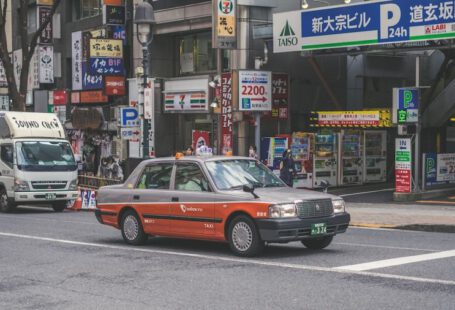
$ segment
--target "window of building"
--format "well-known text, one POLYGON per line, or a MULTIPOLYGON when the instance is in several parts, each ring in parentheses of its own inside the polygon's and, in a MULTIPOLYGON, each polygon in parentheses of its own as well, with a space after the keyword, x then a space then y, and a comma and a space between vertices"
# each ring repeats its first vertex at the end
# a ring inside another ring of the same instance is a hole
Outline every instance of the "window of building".
POLYGON ((76 15, 77 19, 82 19, 97 16, 101 14, 102 12, 102 0, 79 0, 75 1, 76 5, 75 10, 76 8, 76 15))
POLYGON ((216 70, 216 50, 212 48, 212 38, 211 33, 201 33, 184 36, 179 39, 180 74, 187 74, 214 71, 216 70))

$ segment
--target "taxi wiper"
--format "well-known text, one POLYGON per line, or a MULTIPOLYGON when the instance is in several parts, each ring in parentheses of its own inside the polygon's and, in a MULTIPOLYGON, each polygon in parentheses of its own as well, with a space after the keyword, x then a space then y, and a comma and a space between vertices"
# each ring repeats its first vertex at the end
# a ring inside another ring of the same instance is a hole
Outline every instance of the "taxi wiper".
POLYGON ((227 189, 230 190, 238 190, 243 189, 243 186, 245 185, 236 185, 238 186, 233 186, 227 189))
POLYGON ((274 187, 283 187, 283 185, 281 184, 267 184, 263 187, 267 188, 274 187))

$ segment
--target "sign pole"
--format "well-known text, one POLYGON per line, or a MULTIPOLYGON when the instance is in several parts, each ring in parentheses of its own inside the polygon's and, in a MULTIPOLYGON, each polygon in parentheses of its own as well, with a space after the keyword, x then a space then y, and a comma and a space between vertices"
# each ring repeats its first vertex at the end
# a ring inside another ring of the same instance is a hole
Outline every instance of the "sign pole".
MULTIPOLYGON (((418 119, 416 124, 415 145, 415 164, 414 171, 415 169, 414 180, 414 192, 416 193, 420 191, 419 180, 420 182, 420 174, 419 176, 420 168, 420 138, 421 124, 420 126, 421 118, 419 114, 418 119)), ((420 88, 420 58, 418 55, 416 58, 416 88, 420 88)), ((420 97, 420 92, 419 91, 419 95, 420 97)), ((420 114, 420 111, 417 113, 420 114)))
POLYGON ((255 144, 257 151, 256 153, 258 158, 261 158, 261 112, 256 112, 255 115, 255 144))

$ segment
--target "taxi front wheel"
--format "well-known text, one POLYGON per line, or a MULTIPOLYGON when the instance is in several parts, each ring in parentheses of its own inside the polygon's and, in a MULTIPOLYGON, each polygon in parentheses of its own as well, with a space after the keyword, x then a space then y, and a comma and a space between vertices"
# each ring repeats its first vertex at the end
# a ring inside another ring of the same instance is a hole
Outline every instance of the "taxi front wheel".
POLYGON ((241 215, 236 217, 230 222, 228 234, 229 234, 229 244, 231 249, 236 255, 244 257, 250 257, 254 256, 258 254, 263 250, 264 246, 264 242, 260 238, 257 228, 252 219, 243 215, 241 215))
POLYGON ((147 239, 147 234, 144 232, 142 224, 137 214, 131 210, 127 210, 123 215, 121 221, 121 230, 123 238, 126 243, 133 245, 141 245, 145 243, 147 239))
POLYGON ((301 241, 304 246, 310 249, 317 250, 323 249, 330 245, 333 239, 333 236, 328 236, 324 237, 312 239, 304 240, 301 241))

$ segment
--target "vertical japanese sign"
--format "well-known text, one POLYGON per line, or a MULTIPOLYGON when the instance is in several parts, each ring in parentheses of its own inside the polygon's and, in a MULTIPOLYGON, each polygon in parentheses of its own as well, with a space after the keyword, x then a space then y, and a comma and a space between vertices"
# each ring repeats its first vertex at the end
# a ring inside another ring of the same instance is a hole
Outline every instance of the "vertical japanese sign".
POLYGON ((9 96, 7 95, 0 95, 0 111, 9 111, 10 107, 9 106, 9 96))
MULTIPOLYGON (((39 38, 39 42, 42 44, 51 44, 53 40, 53 32, 52 17, 50 17, 51 19, 50 21, 44 29, 39 38)), ((37 9, 38 18, 37 19, 37 28, 41 27, 45 22, 47 18, 51 15, 51 8, 46 6, 38 6, 37 9)))
POLYGON ((230 49, 235 49, 236 47, 237 36, 236 29, 236 0, 212 0, 213 6, 213 48, 230 49))
POLYGON ((288 74, 282 73, 284 74, 273 73, 272 76, 272 118, 279 119, 284 119, 282 120, 288 119, 288 112, 289 108, 288 104, 289 94, 289 79, 288 74))
POLYGON ((22 69, 22 50, 21 49, 13 51, 13 62, 14 76, 17 87, 19 90, 20 84, 20 77, 22 69))
POLYGON ((420 97, 420 90, 417 88, 393 88, 393 121, 395 124, 399 124, 414 123, 418 122, 419 113, 420 97))
POLYGON ((82 32, 81 31, 77 32, 73 32, 72 35, 72 90, 82 90, 82 81, 83 77, 82 68, 82 50, 83 46, 82 41, 82 32))
POLYGON ((233 121, 232 104, 233 106, 232 97, 232 73, 223 73, 221 76, 221 140, 220 147, 222 154, 226 154, 228 151, 232 151, 233 147, 233 121))
POLYGON ((154 114, 154 86, 152 83, 152 87, 148 87, 144 89, 144 119, 151 120, 153 120, 154 114))
POLYGON ((2 61, 0 59, 0 87, 4 87, 8 85, 7 83, 6 74, 2 61))
POLYGON ((54 83, 54 74, 53 47, 51 46, 39 46, 39 81, 40 83, 49 84, 54 83))
POLYGON ((411 139, 407 138, 396 138, 395 155, 395 191, 399 193, 410 193, 412 184, 411 180, 412 172, 412 160, 411 143, 411 139))

